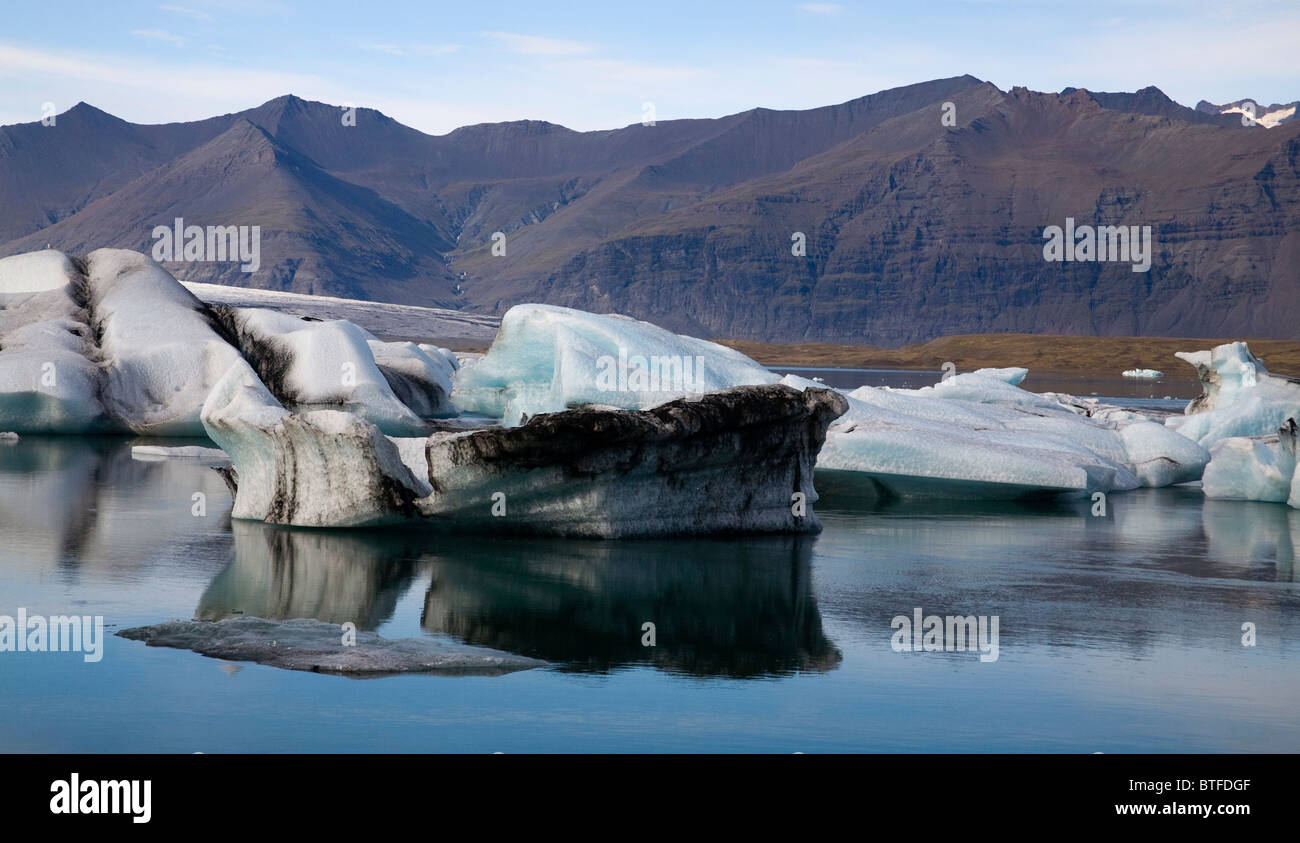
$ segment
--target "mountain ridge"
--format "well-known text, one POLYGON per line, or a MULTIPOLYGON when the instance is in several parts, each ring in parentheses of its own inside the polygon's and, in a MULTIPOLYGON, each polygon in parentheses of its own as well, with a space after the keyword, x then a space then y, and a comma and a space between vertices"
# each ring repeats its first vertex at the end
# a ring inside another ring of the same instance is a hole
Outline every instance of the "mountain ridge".
POLYGON ((1127 94, 1068 88, 1054 95, 1017 87, 1005 92, 970 75, 927 81, 807 110, 752 109, 734 114, 580 133, 543 120, 473 125, 429 136, 371 109, 356 108, 347 126, 344 108, 285 94, 251 109, 189 123, 137 126, 80 102, 47 128, 37 123, 0 127, 0 186, 8 199, 0 217, 0 256, 50 245, 70 252, 114 245, 148 251, 151 229, 178 216, 199 225, 260 225, 263 268, 250 276, 233 263, 167 264, 183 280, 499 313, 516 302, 539 301, 636 316, 685 332, 750 339, 905 345, 952 333, 1033 331, 1098 335, 1246 335, 1294 339, 1300 318, 1300 123, 1246 129, 1235 115, 1206 113, 1180 105, 1152 86, 1127 94), (1044 262, 1042 230, 1068 218, 1091 224, 1151 225, 1157 247, 1150 273, 1132 273, 1130 264, 1044 262), (805 237, 806 255, 791 253, 796 232, 805 237), (492 252, 496 232, 505 234, 505 255, 492 252))

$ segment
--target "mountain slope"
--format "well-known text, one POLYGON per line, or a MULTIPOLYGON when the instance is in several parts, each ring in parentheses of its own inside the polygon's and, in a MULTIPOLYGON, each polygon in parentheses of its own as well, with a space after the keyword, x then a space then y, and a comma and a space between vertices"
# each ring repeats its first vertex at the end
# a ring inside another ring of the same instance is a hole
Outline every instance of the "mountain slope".
POLYGON ((468 126, 442 136, 427 136, 370 109, 357 108, 350 126, 341 107, 284 96, 249 110, 188 124, 134 126, 83 104, 60 116, 56 128, 32 124, 0 128, 0 255, 51 245, 74 253, 103 245, 149 250, 152 227, 182 216, 191 225, 261 225, 263 258, 257 273, 242 273, 236 263, 174 263, 167 268, 185 280, 501 313, 515 302, 540 301, 632 315, 696 334, 786 342, 821 341, 899 345, 956 333, 1041 331, 1076 334, 1295 337, 1300 330, 1300 120, 1265 131, 1242 126, 1235 114, 1180 106, 1154 87, 1131 93, 1002 91, 969 75, 920 83, 806 111, 753 110, 710 120, 677 120, 584 133, 536 120, 468 126), (1150 272, 1134 273, 1129 263, 1048 263, 1043 258, 1043 229, 1069 217, 1081 224, 1151 226, 1154 243, 1150 272), (796 232, 805 237, 806 255, 791 254, 796 232), (505 255, 491 250, 495 232, 505 234, 505 255))
POLYGON ((48 240, 81 254, 106 242, 150 253, 154 226, 171 226, 178 216, 188 225, 260 226, 260 268, 253 274, 243 272, 238 261, 170 263, 164 265, 192 282, 221 283, 267 289, 434 305, 454 303, 449 276, 438 249, 450 246, 430 224, 411 216, 368 189, 335 178, 300 153, 279 143, 261 128, 241 118, 221 135, 90 204, 78 214, 9 245, 17 251, 39 248, 48 240))

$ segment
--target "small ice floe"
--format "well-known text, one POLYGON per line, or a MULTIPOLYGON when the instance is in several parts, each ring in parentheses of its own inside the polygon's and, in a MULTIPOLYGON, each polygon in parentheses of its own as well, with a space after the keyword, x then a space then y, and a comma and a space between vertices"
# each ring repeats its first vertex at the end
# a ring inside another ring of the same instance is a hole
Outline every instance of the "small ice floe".
POLYGON ((17 444, 20 438, 18 434, 13 432, 0 432, 0 445, 9 445, 11 446, 17 444))
POLYGON ((1127 378, 1148 379, 1159 379, 1165 375, 1162 371, 1151 369, 1130 369, 1122 372, 1122 376, 1127 378))
POLYGON ((230 459, 223 450, 198 446, 186 446, 174 447, 143 445, 132 446, 132 458, 139 461, 158 461, 170 459, 178 459, 193 460, 208 464, 230 464, 230 459))
POLYGON ((117 632, 123 638, 145 642, 149 646, 183 649, 227 661, 248 661, 287 669, 336 674, 356 678, 369 678, 406 673, 432 673, 466 675, 499 675, 546 665, 542 661, 489 648, 467 645, 446 639, 422 638, 386 639, 373 632, 359 631, 345 626, 311 619, 276 621, 244 616, 220 621, 174 621, 117 632))
POLYGON ((816 383, 823 383, 825 382, 823 378, 815 376, 811 380, 816 383))

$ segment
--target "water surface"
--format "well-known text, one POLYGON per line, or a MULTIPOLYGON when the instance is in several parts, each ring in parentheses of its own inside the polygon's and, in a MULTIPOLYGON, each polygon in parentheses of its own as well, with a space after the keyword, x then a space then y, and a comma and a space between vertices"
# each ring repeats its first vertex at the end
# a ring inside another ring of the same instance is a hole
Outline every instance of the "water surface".
POLYGON ((545 659, 551 666, 499 677, 399 676, 365 681, 225 662, 109 636, 103 661, 89 665, 74 653, 0 653, 0 750, 160 752, 285 751, 1069 751, 1300 751, 1300 587, 1296 582, 1300 513, 1283 505, 1207 501, 1195 486, 1114 494, 1106 517, 1091 516, 1089 501, 984 505, 879 505, 844 492, 826 496, 817 508, 826 529, 816 536, 608 542, 452 536, 413 531, 296 530, 230 520, 230 497, 217 473, 190 461, 133 461, 127 439, 28 438, 0 450, 0 614, 98 614, 114 630, 172 619, 250 616, 350 621, 388 637, 443 636, 545 659), (999 616, 999 659, 985 664, 972 652, 900 653, 890 648, 893 616, 925 613, 999 616), (642 647, 642 623, 656 623, 657 647, 642 647), (1257 646, 1242 646, 1243 622, 1256 625, 1257 646))

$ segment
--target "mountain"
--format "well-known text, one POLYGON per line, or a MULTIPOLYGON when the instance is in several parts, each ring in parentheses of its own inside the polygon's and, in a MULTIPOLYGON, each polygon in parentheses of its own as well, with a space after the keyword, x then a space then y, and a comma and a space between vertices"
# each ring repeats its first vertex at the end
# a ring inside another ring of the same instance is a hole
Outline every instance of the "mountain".
POLYGON ((1255 100, 1247 98, 1230 103, 1220 105, 1201 100, 1196 107, 1196 111, 1204 114, 1229 116, 1240 121, 1240 115, 1247 113, 1247 104, 1254 109, 1254 121, 1260 126, 1271 128, 1295 120, 1300 101, 1295 101, 1285 104, 1274 104, 1267 106, 1261 106, 1255 100))
POLYGON ((105 245, 149 251, 155 225, 259 225, 262 266, 248 274, 236 262, 167 264, 181 279, 501 314, 509 305, 531 300, 627 314, 692 334, 790 342, 820 341, 895 346, 952 334, 988 332, 1296 338, 1300 314, 1300 120, 1257 132, 1232 114, 1185 108, 1152 86, 1133 93, 1002 91, 969 75, 892 89, 844 103, 801 111, 756 109, 715 119, 675 120, 586 133, 535 120, 468 126, 440 136, 425 135, 369 108, 354 111, 286 95, 252 109, 193 123, 138 127, 81 103, 49 125, 0 126, 0 256, 50 245, 74 253, 105 245), (1079 225, 1151 226, 1151 270, 1137 273, 1128 262, 1046 262, 1042 231, 1071 217, 1079 225), (505 234, 505 255, 493 254, 495 232, 505 234), (807 253, 791 252, 800 233, 807 253))

